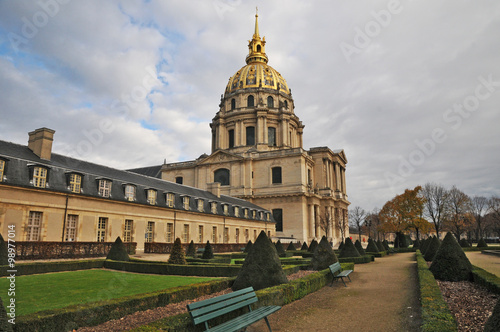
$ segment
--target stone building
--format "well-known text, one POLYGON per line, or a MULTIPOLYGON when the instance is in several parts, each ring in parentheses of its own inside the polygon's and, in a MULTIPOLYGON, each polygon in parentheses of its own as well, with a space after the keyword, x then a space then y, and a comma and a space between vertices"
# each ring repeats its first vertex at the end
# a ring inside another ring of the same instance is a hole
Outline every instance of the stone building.
POLYGON ((285 240, 311 241, 325 235, 334 243, 340 242, 342 234, 348 235, 347 210, 349 203, 347 198, 345 173, 347 160, 343 150, 332 150, 327 147, 317 147, 307 150, 303 148, 303 125, 296 113, 291 91, 286 81, 277 70, 268 65, 268 58, 265 51, 266 41, 259 36, 258 18, 256 14, 254 34, 248 45, 249 51, 245 65, 230 77, 219 105, 219 110, 210 124, 212 131, 212 150, 210 155, 203 155, 196 160, 176 163, 165 163, 159 170, 162 179, 206 190, 216 187, 225 195, 241 198, 272 211, 276 225, 276 237, 285 240))

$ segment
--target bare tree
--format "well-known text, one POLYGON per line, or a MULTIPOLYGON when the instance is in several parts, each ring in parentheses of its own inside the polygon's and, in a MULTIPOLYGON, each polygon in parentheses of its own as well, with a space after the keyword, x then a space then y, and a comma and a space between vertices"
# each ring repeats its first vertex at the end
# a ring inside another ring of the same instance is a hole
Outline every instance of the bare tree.
POLYGON ((349 211, 349 224, 353 227, 355 227, 358 233, 360 241, 361 241, 361 233, 364 220, 365 222, 366 211, 357 205, 356 207, 349 211))
POLYGON ((471 200, 467 195, 454 186, 449 192, 449 198, 450 210, 451 214, 446 223, 449 228, 453 233, 458 241, 463 233, 473 227, 474 219, 472 212, 471 200))
POLYGON ((449 194, 447 190, 442 186, 434 183, 426 183, 423 188, 422 193, 425 199, 425 215, 432 220, 438 239, 440 236, 440 231, 442 230, 443 224, 448 216, 449 203, 449 194))
POLYGON ((330 213, 328 208, 325 208, 325 210, 323 214, 320 214, 319 219, 319 225, 320 229, 324 232, 326 236, 328 236, 328 232, 331 228, 333 219, 330 213))
POLYGON ((488 208, 489 212, 488 215, 491 225, 491 227, 497 235, 498 236, 500 236, 500 198, 495 196, 492 196, 488 201, 488 208))
POLYGON ((341 238, 343 242, 346 236, 346 229, 348 229, 348 219, 346 215, 342 209, 335 209, 335 214, 336 226, 339 230, 341 234, 341 238))
POLYGON ((480 196, 474 196, 471 200, 472 213, 473 213, 475 219, 476 227, 476 240, 478 240, 483 237, 483 231, 484 227, 483 222, 483 217, 486 212, 487 212, 488 208, 488 200, 486 197, 480 196))
POLYGON ((364 227, 368 229, 368 237, 372 237, 371 234, 372 228, 374 233, 373 239, 374 238, 378 240, 379 240, 379 232, 384 230, 380 229, 381 222, 379 217, 379 213, 380 213, 379 209, 375 208, 372 212, 367 214, 365 218, 365 220, 364 227))

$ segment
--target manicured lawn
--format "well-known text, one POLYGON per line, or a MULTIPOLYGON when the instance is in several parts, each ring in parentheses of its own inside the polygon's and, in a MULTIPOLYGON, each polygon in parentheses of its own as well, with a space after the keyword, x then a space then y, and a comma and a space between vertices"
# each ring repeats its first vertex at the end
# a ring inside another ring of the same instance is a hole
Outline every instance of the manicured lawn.
MULTIPOLYGON (((60 308, 72 305, 119 298, 126 296, 153 292, 170 288, 213 280, 218 278, 174 276, 154 275, 147 275, 131 273, 126 273, 95 269, 89 270, 42 274, 16 277, 16 315, 20 316, 43 310, 60 308)), ((5 305, 7 299, 8 281, 5 277, 0 279, 0 294, 5 305)))

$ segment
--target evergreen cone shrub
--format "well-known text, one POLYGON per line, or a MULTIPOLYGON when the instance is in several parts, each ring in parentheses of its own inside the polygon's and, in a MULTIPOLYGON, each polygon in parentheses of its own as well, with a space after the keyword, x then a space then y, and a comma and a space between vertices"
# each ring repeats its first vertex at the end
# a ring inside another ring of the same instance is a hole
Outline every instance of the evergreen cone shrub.
POLYGON ((168 263, 173 264, 178 264, 182 265, 186 264, 186 262, 185 257, 180 238, 176 238, 173 245, 168 262, 168 263))
POLYGON ((375 243, 377 247, 379 250, 379 252, 382 252, 386 250, 383 244, 380 240, 377 240, 375 243))
POLYGON ((253 244, 251 240, 249 240, 246 246, 245 245, 244 253, 249 253, 249 252, 251 249, 253 245, 253 244))
POLYGON ((206 243, 202 257, 204 259, 212 259, 214 257, 213 250, 213 249, 209 241, 206 242, 208 243, 206 243))
POLYGON ((416 248, 420 248, 421 244, 419 240, 420 239, 416 239, 413 244, 413 248, 418 249, 416 248))
POLYGON ((437 237, 433 237, 430 242, 425 253, 424 258, 427 261, 433 261, 434 257, 436 254, 440 246, 440 242, 438 238, 437 237))
MULTIPOLYGON (((12 332, 13 330, 13 324, 9 323, 7 313, 2 301, 1 296, 0 299, 0 331, 12 332)), ((5 291, 5 294, 7 294, 7 291, 5 291)))
POLYGON ((462 248, 466 248, 470 247, 470 245, 468 241, 464 238, 462 238, 459 243, 462 248))
POLYGON ((308 246, 305 240, 303 244, 304 245, 302 245, 300 250, 303 251, 308 251, 308 246))
POLYGON ((362 256, 366 255, 366 253, 362 246, 360 241, 358 240, 356 240, 354 245, 355 245, 356 248, 359 254, 362 256))
POLYGON ((313 239, 308 249, 308 252, 314 252, 314 251, 318 245, 318 242, 314 239, 313 239))
POLYGON ((424 254, 425 256, 425 253, 432 239, 432 237, 425 239, 422 244, 420 250, 423 256, 424 254))
POLYGON ((352 242, 353 241, 349 238, 346 238, 344 245, 340 252, 338 257, 342 258, 349 257, 358 257, 362 256, 360 254, 352 242))
POLYGON ((331 265, 338 262, 338 258, 332 248, 325 236, 323 236, 320 242, 317 246, 312 257, 310 265, 312 269, 317 271, 327 269, 331 265))
POLYGON ((339 245, 338 250, 342 250, 342 249, 344 245, 344 241, 342 240, 339 245))
MULTIPOLYGON (((452 234, 453 233, 448 233, 445 237, 436 254, 429 269, 433 274, 436 279, 447 281, 466 281, 471 280, 472 272, 472 266, 464 252, 452 234)), ((430 246, 428 252, 431 248, 430 246)))
POLYGON ((477 245, 478 248, 483 247, 488 247, 488 246, 486 242, 482 237, 478 242, 477 245))
POLYGON ((290 242, 286 250, 288 251, 292 251, 296 250, 295 245, 291 242, 290 242))
POLYGON ((255 290, 259 290, 265 288, 287 283, 287 278, 281 266, 280 260, 274 244, 268 239, 264 231, 261 232, 253 245, 252 249, 248 254, 238 275, 232 286, 233 291, 239 290, 248 287, 252 286, 255 290))
POLYGON ((384 239, 384 241, 382 241, 382 243, 386 251, 389 251, 390 247, 389 249, 389 244, 387 240, 384 239))
POLYGON ((285 251, 279 239, 275 244, 275 246, 279 256, 282 256, 286 255, 285 251))
POLYGON ((373 240, 374 239, 369 238, 368 243, 368 245, 366 249, 365 248, 365 252, 370 253, 370 252, 375 253, 379 253, 379 252, 378 248, 373 240))
POLYGON ((107 259, 118 261, 129 261, 130 259, 127 250, 120 237, 117 237, 117 238, 111 247, 106 258, 107 259))
POLYGON ((190 241, 192 242, 190 242, 186 252, 186 256, 193 257, 196 255, 196 248, 193 240, 190 241))
POLYGON ((492 314, 487 321, 484 327, 484 328, 483 332, 496 332, 500 331, 500 300, 498 300, 493 310, 492 314))
POLYGON ((6 241, 4 241, 4 239, 2 235, 0 233, 0 266, 3 265, 8 265, 8 246, 6 241))

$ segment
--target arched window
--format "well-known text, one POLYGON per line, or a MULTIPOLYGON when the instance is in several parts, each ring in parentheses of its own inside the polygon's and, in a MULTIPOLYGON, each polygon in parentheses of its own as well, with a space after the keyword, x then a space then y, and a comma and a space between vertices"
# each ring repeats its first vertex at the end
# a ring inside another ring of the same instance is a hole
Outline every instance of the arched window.
POLYGON ((234 110, 236 107, 236 101, 233 97, 233 99, 231 99, 231 110, 234 110))
POLYGON ((257 52, 261 52, 261 45, 257 45, 257 52))
POLYGON ((267 101, 267 106, 270 108, 274 108, 274 100, 272 96, 268 96, 267 101))
POLYGON ((223 169, 219 169, 214 172, 214 182, 218 182, 222 185, 230 185, 230 173, 228 169, 227 169, 221 168, 223 169))
POLYGON ((247 107, 254 107, 254 97, 253 95, 249 95, 247 99, 247 107))
POLYGON ((285 99, 284 104, 285 109, 288 109, 288 103, 285 99))

